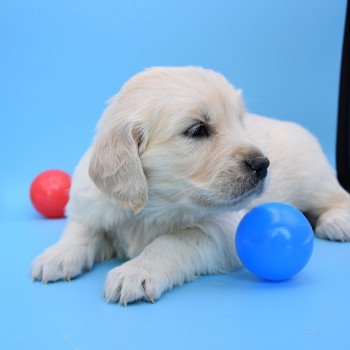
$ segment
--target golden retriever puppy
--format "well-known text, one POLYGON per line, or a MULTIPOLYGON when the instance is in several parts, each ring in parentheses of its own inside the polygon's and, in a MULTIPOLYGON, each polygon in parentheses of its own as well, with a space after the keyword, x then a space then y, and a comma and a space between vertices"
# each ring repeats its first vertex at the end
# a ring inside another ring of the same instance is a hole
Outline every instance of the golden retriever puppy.
POLYGON ((46 282, 73 278, 92 267, 94 263, 113 258, 129 260, 110 271, 107 277, 104 294, 107 301, 125 304, 143 299, 153 302, 166 290, 203 274, 213 274, 232 270, 240 265, 234 246, 235 228, 245 210, 259 203, 272 200, 288 202, 308 214, 315 224, 315 232, 319 237, 343 241, 350 240, 350 196, 339 185, 316 139, 307 131, 294 123, 284 122, 246 113, 240 91, 235 89, 223 76, 213 71, 195 67, 151 68, 131 78, 111 101, 98 124, 97 135, 75 170, 67 212, 68 218, 67 225, 59 242, 48 249, 33 262, 32 278, 46 282))

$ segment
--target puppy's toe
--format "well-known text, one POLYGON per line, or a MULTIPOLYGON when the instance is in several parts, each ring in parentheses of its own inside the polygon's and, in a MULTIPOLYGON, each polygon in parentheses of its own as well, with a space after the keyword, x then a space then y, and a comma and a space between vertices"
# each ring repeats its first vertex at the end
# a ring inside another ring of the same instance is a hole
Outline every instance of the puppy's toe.
POLYGON ((315 231, 316 235, 321 238, 336 241, 342 241, 340 242, 350 241, 350 212, 344 208, 334 208, 327 211, 320 216, 317 221, 315 231))
POLYGON ((32 280, 40 280, 44 283, 47 283, 51 281, 55 281, 63 278, 63 266, 56 257, 47 252, 46 252, 41 255, 37 257, 34 261, 32 265, 32 280))
POLYGON ((110 271, 105 284, 104 293, 106 301, 110 303, 118 302, 123 305, 129 304, 139 300, 145 300, 154 303, 160 296, 163 290, 165 289, 159 274, 158 274, 150 267, 145 267, 132 260, 110 271))

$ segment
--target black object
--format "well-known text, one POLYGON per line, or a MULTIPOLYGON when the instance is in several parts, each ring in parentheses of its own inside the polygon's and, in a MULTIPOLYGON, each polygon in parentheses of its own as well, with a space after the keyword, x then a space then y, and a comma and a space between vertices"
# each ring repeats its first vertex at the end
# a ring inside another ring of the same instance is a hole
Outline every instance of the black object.
POLYGON ((346 13, 342 58, 341 66, 340 87, 339 96, 338 115, 337 136, 336 153, 337 171, 338 179, 343 188, 350 192, 350 7, 348 2, 346 13))

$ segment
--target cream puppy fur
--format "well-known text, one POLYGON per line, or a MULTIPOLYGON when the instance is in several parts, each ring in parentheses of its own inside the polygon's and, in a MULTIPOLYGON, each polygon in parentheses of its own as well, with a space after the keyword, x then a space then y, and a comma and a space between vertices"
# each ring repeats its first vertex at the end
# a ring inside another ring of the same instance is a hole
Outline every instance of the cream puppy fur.
POLYGON ((75 170, 67 211, 68 221, 60 241, 48 249, 33 262, 32 278, 46 282, 74 278, 92 267, 94 263, 113 258, 129 260, 110 271, 104 287, 106 301, 125 304, 142 299, 154 302, 166 290, 202 275, 231 271, 240 265, 234 246, 234 228, 248 208, 266 201, 282 201, 292 204, 307 214, 314 224, 316 235, 323 238, 342 241, 350 241, 350 196, 339 185, 316 139, 307 131, 294 123, 279 121, 245 112, 240 91, 235 89, 223 76, 210 70, 192 67, 150 68, 132 78, 111 101, 98 124, 96 137, 75 170))

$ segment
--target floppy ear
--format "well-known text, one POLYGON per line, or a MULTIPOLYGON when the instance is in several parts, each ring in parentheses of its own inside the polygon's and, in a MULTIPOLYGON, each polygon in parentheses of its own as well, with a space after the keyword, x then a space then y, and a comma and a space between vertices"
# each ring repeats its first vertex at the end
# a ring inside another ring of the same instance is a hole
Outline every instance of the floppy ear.
POLYGON ((106 131, 103 127, 98 133, 89 167, 89 174, 95 185, 109 197, 114 203, 123 208, 132 210, 136 213, 143 209, 147 200, 147 181, 143 171, 138 149, 143 137, 143 128, 139 122, 131 121, 125 121, 122 123, 118 122, 114 125, 110 125, 106 131))

